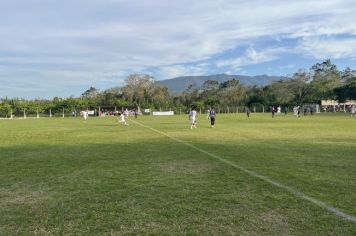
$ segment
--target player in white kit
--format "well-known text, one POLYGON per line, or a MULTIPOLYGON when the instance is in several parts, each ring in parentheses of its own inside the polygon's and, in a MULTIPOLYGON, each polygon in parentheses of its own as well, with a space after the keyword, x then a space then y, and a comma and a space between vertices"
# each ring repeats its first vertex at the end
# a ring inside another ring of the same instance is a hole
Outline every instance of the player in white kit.
POLYGON ((189 114, 189 118, 191 122, 191 124, 190 128, 193 129, 191 128, 196 128, 196 121, 197 111, 194 109, 193 108, 189 114))
POLYGON ((125 115, 123 113, 119 113, 119 123, 123 123, 124 125, 128 125, 125 119, 125 115))
POLYGON ((88 115, 88 111, 82 111, 82 115, 85 122, 87 121, 88 115))

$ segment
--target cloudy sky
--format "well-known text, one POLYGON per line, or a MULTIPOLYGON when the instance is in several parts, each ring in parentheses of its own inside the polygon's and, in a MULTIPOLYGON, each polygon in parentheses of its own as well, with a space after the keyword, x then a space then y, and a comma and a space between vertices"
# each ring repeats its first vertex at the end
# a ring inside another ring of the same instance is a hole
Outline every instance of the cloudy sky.
POLYGON ((354 0, 297 0, 293 1, 275 0, 88 0, 0 0, 0 97, 50 98, 54 96, 77 96, 91 86, 101 89, 122 85, 125 78, 132 73, 148 73, 158 80, 187 75, 205 75, 222 73, 250 75, 268 74, 273 75, 288 75, 301 68, 308 69, 311 65, 329 58, 342 70, 347 66, 356 69, 356 5, 354 0))

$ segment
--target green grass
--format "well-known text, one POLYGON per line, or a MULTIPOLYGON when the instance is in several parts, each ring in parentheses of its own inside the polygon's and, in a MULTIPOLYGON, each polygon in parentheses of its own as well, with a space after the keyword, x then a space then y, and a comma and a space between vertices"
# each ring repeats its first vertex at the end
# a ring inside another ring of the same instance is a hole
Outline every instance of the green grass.
MULTIPOLYGON (((114 118, 90 118, 86 124, 79 118, 49 118, 21 120, 0 120, 0 235, 59 235, 181 234, 246 235, 356 235, 356 223, 348 221, 316 205, 172 139, 129 121, 129 126, 120 126, 114 118)), ((291 115, 271 118, 269 114, 253 114, 249 120, 242 114, 218 115, 216 127, 211 129, 205 115, 198 116, 198 128, 190 130, 187 116, 156 117, 139 117, 139 122, 222 158, 331 205, 350 215, 356 215, 356 119, 343 115, 322 115, 296 118, 291 115)))

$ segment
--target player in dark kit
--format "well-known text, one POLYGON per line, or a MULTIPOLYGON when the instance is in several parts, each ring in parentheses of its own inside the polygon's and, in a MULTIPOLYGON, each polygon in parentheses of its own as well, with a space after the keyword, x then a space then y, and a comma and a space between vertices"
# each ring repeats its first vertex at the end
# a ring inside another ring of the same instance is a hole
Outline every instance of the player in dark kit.
POLYGON ((211 124, 211 128, 213 128, 215 124, 215 118, 216 114, 214 109, 210 109, 209 114, 209 116, 211 124))
POLYGON ((272 118, 274 118, 276 110, 276 109, 273 105, 271 109, 272 114, 272 118))
POLYGON ((247 117, 250 118, 250 110, 247 106, 245 109, 247 117))

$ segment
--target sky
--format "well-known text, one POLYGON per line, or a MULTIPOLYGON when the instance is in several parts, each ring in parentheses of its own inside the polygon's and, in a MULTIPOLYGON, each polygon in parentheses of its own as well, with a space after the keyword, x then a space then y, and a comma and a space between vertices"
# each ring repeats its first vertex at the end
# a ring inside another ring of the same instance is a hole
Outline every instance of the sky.
POLYGON ((79 96, 91 86, 104 90, 111 87, 122 86, 128 75, 135 73, 149 74, 158 80, 190 75, 232 74, 243 75, 289 75, 301 69, 308 69, 314 64, 329 59, 342 71, 346 66, 356 70, 356 5, 354 0, 296 0, 292 1, 276 0, 90 0, 0 0, 0 97, 43 98, 79 96))

